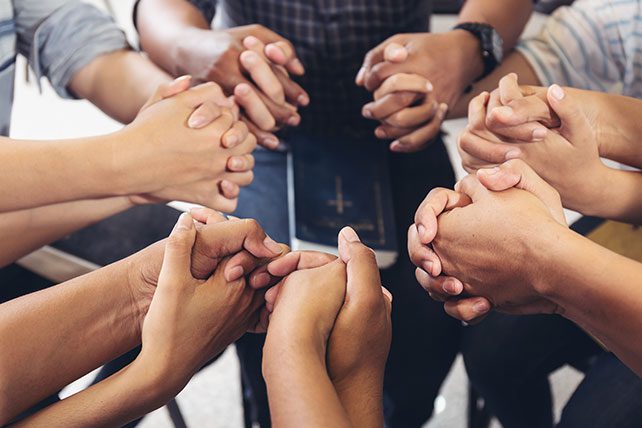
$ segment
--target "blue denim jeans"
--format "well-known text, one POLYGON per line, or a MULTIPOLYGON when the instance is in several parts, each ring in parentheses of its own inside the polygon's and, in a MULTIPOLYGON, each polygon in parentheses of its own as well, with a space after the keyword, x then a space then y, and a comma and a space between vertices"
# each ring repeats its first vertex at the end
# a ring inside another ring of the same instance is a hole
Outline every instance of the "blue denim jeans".
POLYGON ((475 389, 484 398, 489 409, 506 428, 545 428, 554 426, 552 399, 548 376, 563 365, 570 364, 585 372, 586 376, 565 407, 558 427, 571 428, 589 427, 594 428, 627 428, 642 427, 642 380, 610 353, 606 353, 583 331, 569 320, 557 315, 512 316, 494 313, 478 325, 466 328, 462 341, 462 350, 469 377, 475 389))
MULTIPOLYGON (((426 150, 415 154, 392 155, 390 166, 397 236, 399 243, 399 259, 393 267, 382 272, 382 280, 395 296, 393 312, 393 342, 386 373, 385 386, 386 420, 389 427, 419 427, 432 415, 432 405, 459 349, 460 324, 445 314, 441 305, 432 301, 415 281, 414 268, 407 255, 406 245, 407 229, 413 221, 415 210, 431 188, 439 186, 453 187, 454 175, 444 146, 440 140, 426 150)), ((255 182, 241 193, 236 216, 257 219, 271 237, 280 242, 289 243, 289 230, 287 196, 287 156, 283 153, 260 150, 256 152, 255 182)), ((261 374, 262 335, 245 335, 236 345, 241 364, 243 379, 254 420, 259 422, 262 427, 269 426, 269 413, 265 388, 261 374)), ((306 137, 298 134, 296 144, 305 144, 306 137)), ((371 144, 383 144, 374 138, 371 144)))

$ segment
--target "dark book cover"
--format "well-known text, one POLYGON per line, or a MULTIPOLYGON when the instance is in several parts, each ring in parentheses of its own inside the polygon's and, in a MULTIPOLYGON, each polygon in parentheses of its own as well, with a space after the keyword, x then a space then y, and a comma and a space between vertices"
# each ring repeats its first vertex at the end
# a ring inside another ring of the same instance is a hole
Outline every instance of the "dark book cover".
POLYGON ((380 268, 384 268, 393 265, 398 255, 389 171, 387 145, 371 139, 362 139, 346 137, 306 137, 290 140, 291 150, 288 160, 289 214, 292 249, 297 250, 316 250, 336 253, 338 232, 345 226, 351 226, 357 231, 364 243, 375 250, 380 268))

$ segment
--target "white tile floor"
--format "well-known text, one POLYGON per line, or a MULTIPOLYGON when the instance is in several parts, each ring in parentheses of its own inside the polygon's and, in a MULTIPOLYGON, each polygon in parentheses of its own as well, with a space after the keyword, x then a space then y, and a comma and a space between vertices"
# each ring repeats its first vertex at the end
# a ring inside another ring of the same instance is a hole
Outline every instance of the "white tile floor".
MULTIPOLYGON (((18 77, 16 96, 12 126, 12 136, 19 138, 59 138, 101 134, 118 129, 119 125, 105 116, 87 102, 60 100, 46 84, 41 95, 33 84, 26 84, 22 73, 18 77)), ((242 427, 238 365, 233 348, 229 348, 220 360, 195 376, 178 398, 189 427, 242 427)), ((437 414, 426 427, 463 427, 466 404, 467 382, 461 361, 458 360, 442 389, 442 395, 437 403, 437 414)), ((579 375, 570 369, 563 369, 553 376, 554 392, 557 412, 580 380, 579 375)), ((131 24, 131 0, 121 0, 113 3, 117 17, 130 36, 134 34, 131 24)), ((159 428, 172 426, 165 410, 161 409, 147 416, 141 425, 145 428, 159 428)), ((454 165, 460 165, 452 141, 466 121, 450 121, 446 127, 451 137, 448 144, 454 165)), ((433 26, 436 30, 447 28, 453 20, 448 18, 438 18, 433 26)), ((86 385, 85 378, 66 390, 67 395, 86 385)), ((531 27, 530 32, 538 26, 536 21, 531 27)), ((101 5, 99 0, 93 2, 101 5)), ((458 168, 459 174, 464 173, 458 168)))

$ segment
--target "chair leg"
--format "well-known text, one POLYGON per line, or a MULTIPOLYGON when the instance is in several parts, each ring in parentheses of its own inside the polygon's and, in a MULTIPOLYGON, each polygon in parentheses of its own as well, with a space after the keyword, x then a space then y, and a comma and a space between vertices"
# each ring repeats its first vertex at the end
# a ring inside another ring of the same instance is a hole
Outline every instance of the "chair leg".
POLYGON ((187 426, 184 419, 177 402, 175 398, 170 400, 166 405, 170 418, 173 423, 175 428, 187 428, 187 426))
POLYGON ((471 385, 469 385, 468 402, 468 428, 488 428, 490 425, 491 415, 485 405, 482 397, 480 397, 471 385))

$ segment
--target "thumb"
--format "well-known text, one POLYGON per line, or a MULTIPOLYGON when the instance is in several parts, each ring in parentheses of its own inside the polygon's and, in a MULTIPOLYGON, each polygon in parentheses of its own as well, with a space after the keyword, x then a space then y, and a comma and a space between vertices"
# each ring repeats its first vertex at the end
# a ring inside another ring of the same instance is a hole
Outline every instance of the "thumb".
POLYGON ((513 187, 527 191, 537 197, 548 209, 557 222, 566 225, 566 221, 563 210, 559 193, 536 173, 533 169, 520 159, 515 159, 504 163, 498 167, 487 169, 481 169, 476 172, 480 183, 490 190, 495 191, 503 191, 513 187))
POLYGON ((171 286, 175 282, 170 279, 190 277, 191 257, 192 249, 196 239, 196 230, 191 215, 187 213, 183 213, 179 218, 170 235, 166 243, 164 257, 159 280, 159 287, 163 286, 162 284, 168 284, 164 286, 171 286))
POLYGON ((175 79, 175 80, 160 85, 152 96, 147 101, 141 109, 143 110, 156 103, 162 100, 173 96, 185 91, 190 87, 192 79, 191 75, 185 75, 175 79))
POLYGON ((386 45, 384 49, 384 60, 394 63, 401 63, 405 61, 408 57, 409 53, 405 46, 394 42, 393 42, 386 45))
POLYGON ((349 227, 345 227, 339 234, 339 251, 341 260, 346 264, 347 279, 346 294, 350 296, 350 300, 363 303, 368 302, 377 302, 384 293, 381 283, 380 275, 374 251, 363 244, 354 230, 349 227), (372 297, 373 301, 365 300, 372 297))
POLYGON ((455 191, 464 194, 470 198, 473 203, 480 199, 488 193, 488 189, 482 185, 476 175, 470 174, 461 180, 455 185, 455 191))
POLYGON ((573 99, 570 94, 558 85, 555 84, 549 87, 547 94, 547 98, 550 105, 553 110, 559 117, 561 124, 559 131, 561 135, 571 143, 576 146, 592 142, 594 138, 592 134, 592 128, 579 103, 573 99))

